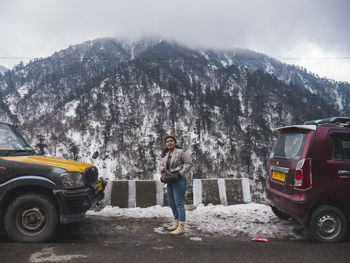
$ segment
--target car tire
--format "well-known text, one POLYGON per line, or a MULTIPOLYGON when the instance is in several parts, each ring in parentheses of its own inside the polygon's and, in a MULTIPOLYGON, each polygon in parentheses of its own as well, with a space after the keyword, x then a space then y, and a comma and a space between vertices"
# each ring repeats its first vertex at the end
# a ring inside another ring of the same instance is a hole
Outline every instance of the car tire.
POLYGON ((56 231, 58 223, 58 213, 56 207, 52 201, 45 195, 37 193, 26 193, 13 200, 8 207, 4 221, 5 225, 5 229, 11 239, 18 242, 43 242, 48 240, 53 236, 56 231))
POLYGON ((279 218, 284 220, 288 220, 289 219, 293 217, 288 214, 283 212, 276 208, 271 206, 271 208, 274 214, 279 218))
POLYGON ((347 233, 348 223, 342 211, 335 207, 330 205, 324 205, 326 206, 321 206, 316 209, 312 214, 310 220, 310 229, 311 235, 313 240, 317 242, 328 243, 333 243, 342 241, 347 233))

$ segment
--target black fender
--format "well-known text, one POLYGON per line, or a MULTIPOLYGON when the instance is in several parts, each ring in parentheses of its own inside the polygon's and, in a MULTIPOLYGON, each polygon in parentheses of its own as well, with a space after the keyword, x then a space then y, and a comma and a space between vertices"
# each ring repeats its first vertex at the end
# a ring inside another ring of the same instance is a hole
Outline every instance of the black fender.
POLYGON ((26 186, 40 187, 48 189, 53 190, 57 189, 58 187, 57 183, 45 177, 37 175, 23 175, 25 176, 16 177, 9 180, 0 184, 0 203, 6 195, 8 193, 12 190, 19 187, 26 186))

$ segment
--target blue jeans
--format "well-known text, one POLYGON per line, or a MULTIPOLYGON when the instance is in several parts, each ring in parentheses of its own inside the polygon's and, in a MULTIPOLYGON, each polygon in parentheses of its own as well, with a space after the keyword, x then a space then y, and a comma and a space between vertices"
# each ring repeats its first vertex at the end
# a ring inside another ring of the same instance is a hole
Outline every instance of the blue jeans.
POLYGON ((186 189, 187 187, 187 180, 185 177, 181 177, 177 182, 169 184, 167 184, 167 195, 169 204, 172 210, 173 215, 175 219, 181 221, 185 221, 186 219, 186 214, 184 205, 186 189))

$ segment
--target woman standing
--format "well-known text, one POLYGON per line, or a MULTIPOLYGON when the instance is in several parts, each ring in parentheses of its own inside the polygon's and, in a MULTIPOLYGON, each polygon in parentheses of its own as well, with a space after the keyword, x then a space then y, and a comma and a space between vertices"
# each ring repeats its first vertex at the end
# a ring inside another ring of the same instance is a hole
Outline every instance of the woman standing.
POLYGON ((169 204, 172 210, 173 215, 175 220, 174 226, 168 228, 169 231, 172 231, 171 234, 176 235, 183 234, 185 231, 185 226, 186 214, 184 205, 187 183, 186 175, 187 177, 192 166, 192 158, 190 153, 185 151, 176 145, 176 141, 175 137, 171 136, 167 136, 165 139, 165 148, 162 154, 161 163, 162 167, 161 168, 161 173, 169 172, 173 173, 177 179, 175 182, 167 183, 167 195, 169 204))

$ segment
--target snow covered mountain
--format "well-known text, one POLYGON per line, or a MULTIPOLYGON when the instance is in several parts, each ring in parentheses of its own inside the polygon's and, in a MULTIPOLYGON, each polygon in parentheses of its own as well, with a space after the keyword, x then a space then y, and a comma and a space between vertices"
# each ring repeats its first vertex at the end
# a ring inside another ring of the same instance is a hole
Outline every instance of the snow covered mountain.
POLYGON ((99 168, 100 174, 111 179, 152 179, 158 176, 157 162, 166 134, 175 134, 179 139, 179 144, 193 152, 194 160, 193 178, 225 177, 249 177, 256 198, 260 197, 265 185, 265 162, 276 136, 275 128, 283 125, 301 123, 306 120, 349 114, 350 84, 321 79, 303 69, 285 64, 267 56, 252 51, 240 49, 225 51, 191 49, 172 42, 146 39, 134 42, 122 41, 107 38, 86 42, 60 51, 45 59, 37 59, 26 65, 20 64, 0 77, 0 104, 1 120, 16 124, 33 146, 39 143, 38 135, 44 136, 47 147, 45 151, 50 155, 95 163, 99 168), (96 161, 90 158, 96 151, 100 153, 96 161))

